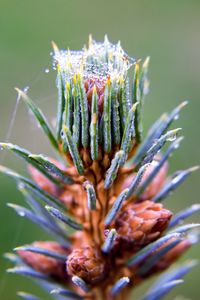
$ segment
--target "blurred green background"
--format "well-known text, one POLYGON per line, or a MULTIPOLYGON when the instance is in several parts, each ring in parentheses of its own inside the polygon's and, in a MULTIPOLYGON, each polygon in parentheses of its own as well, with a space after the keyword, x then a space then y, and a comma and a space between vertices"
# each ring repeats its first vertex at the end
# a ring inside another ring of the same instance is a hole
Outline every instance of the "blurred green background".
MULTIPOLYGON (((142 0, 138 1, 130 0, 103 0, 99 1, 79 0, 31 0, 0 0, 0 132, 0 141, 7 140, 25 147, 36 153, 44 153, 51 154, 47 140, 43 136, 31 116, 20 102, 15 117, 14 110, 16 99, 15 86, 22 88, 29 85, 29 93, 46 113, 50 120, 54 123, 56 101, 55 72, 51 70, 47 75, 44 70, 51 67, 51 41, 53 40, 61 47, 73 49, 80 49, 87 41, 90 32, 96 40, 102 40, 106 32, 111 42, 116 42, 120 39, 123 46, 130 56, 141 58, 150 55, 151 59, 150 71, 151 87, 150 93, 146 100, 145 112, 145 129, 164 111, 168 111, 185 99, 190 99, 189 104, 174 126, 182 127, 185 138, 179 151, 171 159, 171 172, 178 168, 186 168, 192 165, 199 164, 200 142, 199 126, 200 96, 200 0, 180 0, 156 1, 142 0)), ((33 291, 41 295, 41 291, 28 279, 12 275, 5 275, 5 269, 10 266, 2 257, 2 253, 10 251, 13 247, 30 242, 35 239, 45 239, 46 235, 35 226, 17 217, 13 211, 6 206, 7 201, 22 204, 23 200, 12 181, 0 174, 0 299, 4 300, 19 299, 15 295, 17 290, 33 291)), ((176 211, 199 201, 199 173, 191 176, 183 186, 165 202, 166 206, 176 211)), ((166 299, 175 299, 176 295, 182 295, 187 299, 198 300, 200 289, 199 284, 200 270, 197 266, 190 275, 186 276, 185 284, 175 289, 166 299)), ((12 155, 0 152, 0 163, 25 173, 26 169, 25 164, 12 155)), ((189 257, 200 258, 198 244, 184 256, 189 257)), ((135 294, 134 299, 145 291, 143 286, 135 294)), ((199 220, 197 215, 193 220, 199 220)))

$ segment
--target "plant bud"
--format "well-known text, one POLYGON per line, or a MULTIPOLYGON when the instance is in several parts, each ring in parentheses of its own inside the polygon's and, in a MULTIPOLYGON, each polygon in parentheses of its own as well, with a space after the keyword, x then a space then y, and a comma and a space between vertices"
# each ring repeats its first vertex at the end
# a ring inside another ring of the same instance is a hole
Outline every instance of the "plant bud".
POLYGON ((75 275, 81 278, 87 283, 91 284, 95 284, 99 282, 103 279, 104 279, 108 269, 106 262, 104 258, 98 249, 95 248, 90 246, 86 246, 78 249, 74 249, 70 255, 69 256, 67 262, 67 272, 71 275, 75 275))
POLYGON ((166 228, 173 214, 167 209, 163 208, 162 204, 154 203, 150 201, 145 201, 140 203, 132 204, 127 205, 124 210, 118 217, 116 221, 116 228, 118 236, 117 242, 119 249, 131 250, 133 254, 133 252, 148 244, 158 238, 166 228))

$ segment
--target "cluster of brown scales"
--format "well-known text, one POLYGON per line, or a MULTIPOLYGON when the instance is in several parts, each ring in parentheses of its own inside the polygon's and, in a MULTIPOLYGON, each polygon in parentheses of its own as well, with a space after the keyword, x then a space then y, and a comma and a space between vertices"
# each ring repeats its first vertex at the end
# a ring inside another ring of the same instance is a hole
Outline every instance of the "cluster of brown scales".
MULTIPOLYGON (((54 43, 54 66, 57 70, 58 106, 56 134, 54 134, 42 112, 24 92, 17 90, 21 97, 32 112, 60 158, 59 160, 35 154, 10 143, 1 143, 1 148, 10 150, 26 161, 33 181, 1 165, 0 171, 14 178, 31 209, 13 204, 9 204, 18 214, 33 221, 55 237, 56 241, 38 241, 15 249, 16 255, 7 254, 8 258, 15 262, 17 266, 7 271, 35 278, 52 293, 47 298, 61 299, 122 300, 131 298, 131 291, 147 278, 169 268, 190 246, 198 241, 197 224, 180 224, 184 219, 200 209, 200 205, 195 204, 174 216, 161 202, 189 176, 197 167, 179 171, 168 177, 168 159, 178 147, 183 137, 177 137, 179 129, 168 129, 177 118, 186 101, 182 103, 170 113, 163 114, 152 126, 143 140, 142 133, 142 108, 144 98, 148 91, 149 83, 147 76, 149 57, 143 62, 130 58, 122 49, 120 43, 113 45, 105 38, 104 43, 97 43, 90 37, 89 46, 80 51, 71 51, 59 50, 54 43), (129 69, 133 69, 131 80, 129 69), (159 151, 166 145, 165 151, 159 151)), ((182 282, 182 277, 195 265, 195 261, 189 261, 160 276, 142 300, 159 300, 175 286, 182 282)), ((34 300, 39 298, 27 293, 18 293, 23 299, 34 300)))

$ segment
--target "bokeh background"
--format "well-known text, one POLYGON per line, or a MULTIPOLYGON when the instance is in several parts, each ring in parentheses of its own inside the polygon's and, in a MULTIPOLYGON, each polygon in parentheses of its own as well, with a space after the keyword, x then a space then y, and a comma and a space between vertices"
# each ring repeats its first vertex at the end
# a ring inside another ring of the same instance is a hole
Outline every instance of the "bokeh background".
MULTIPOLYGON (((50 121, 54 124, 56 101, 55 72, 51 67, 51 41, 53 40, 61 47, 79 49, 87 42, 90 32, 96 40, 102 40, 106 32, 111 41, 116 42, 120 39, 123 46, 131 57, 143 58, 149 54, 151 58, 150 73, 151 84, 150 95, 146 98, 144 130, 164 111, 169 111, 183 100, 189 99, 189 106, 181 113, 181 117, 174 126, 182 127, 185 138, 179 151, 171 159, 171 172, 178 168, 186 168, 200 163, 200 136, 199 132, 200 96, 200 0, 170 0, 166 1, 132 0, 92 0, 33 0, 0 0, 0 141, 8 140, 25 147, 36 153, 44 153, 51 154, 47 140, 43 136, 31 116, 24 107, 23 103, 19 103, 15 112, 16 99, 15 86, 22 88, 29 86, 29 94, 39 105, 47 115, 50 121), (50 72, 46 73, 47 68, 50 72)), ((5 275, 5 269, 11 265, 2 258, 3 253, 10 251, 13 247, 30 242, 35 239, 45 239, 46 235, 35 226, 15 215, 13 211, 6 206, 7 201, 22 204, 23 200, 12 180, 0 174, 0 300, 17 300, 16 290, 24 290, 34 292, 48 300, 51 296, 46 296, 28 279, 13 275, 5 275)), ((199 201, 199 174, 195 173, 165 202, 166 206, 176 211, 199 201)), ((198 267, 185 277, 186 281, 184 285, 176 288, 166 299, 179 299, 176 295, 183 295, 185 299, 198 300, 200 291, 199 283, 200 269, 198 267)), ((11 154, 0 152, 0 163, 25 173, 26 165, 11 154)), ((200 258, 200 249, 197 245, 185 255, 185 258, 191 257, 200 258)), ((144 293, 144 285, 135 292, 133 299, 144 293)), ((198 215, 192 219, 198 220, 198 215)))

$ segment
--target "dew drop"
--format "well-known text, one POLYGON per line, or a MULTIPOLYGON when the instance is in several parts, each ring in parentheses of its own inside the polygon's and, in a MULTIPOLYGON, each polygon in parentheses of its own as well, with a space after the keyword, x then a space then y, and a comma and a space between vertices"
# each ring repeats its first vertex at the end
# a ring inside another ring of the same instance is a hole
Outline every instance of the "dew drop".
POLYGON ((172 182, 175 186, 178 182, 179 184, 179 182, 181 175, 182 174, 178 174, 175 178, 173 178, 172 182))
POLYGON ((174 147, 174 149, 178 149, 179 148, 179 144, 177 143, 174 147))
POLYGON ((153 160, 151 164, 153 165, 151 166, 157 167, 159 165, 159 161, 155 160, 153 160))
POLYGON ((107 237, 109 233, 109 230, 107 229, 103 231, 105 232, 104 233, 105 237, 107 237))
POLYGON ((200 208, 200 204, 194 204, 194 206, 193 204, 191 208, 194 210, 199 210, 200 208))
POLYGON ((25 86, 27 87, 24 87, 23 91, 25 92, 23 93, 27 93, 30 87, 29 86, 25 86))
POLYGON ((198 233, 197 232, 193 232, 193 233, 189 235, 188 239, 192 244, 196 244, 197 243, 199 239, 198 238, 198 233))
POLYGON ((26 216, 25 215, 25 213, 21 211, 20 210, 19 215, 22 217, 26 216))

